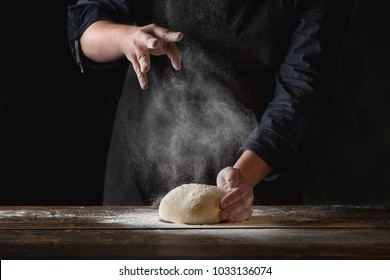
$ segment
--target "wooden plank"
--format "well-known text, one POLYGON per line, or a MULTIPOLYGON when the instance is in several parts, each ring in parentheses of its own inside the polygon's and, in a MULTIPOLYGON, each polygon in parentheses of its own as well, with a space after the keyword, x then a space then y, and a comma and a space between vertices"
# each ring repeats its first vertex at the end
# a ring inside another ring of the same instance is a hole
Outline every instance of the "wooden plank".
POLYGON ((247 222, 235 224, 201 225, 176 225, 159 221, 157 207, 70 207, 0 207, 0 254, 1 258, 26 259, 111 259, 189 259, 319 259, 390 259, 390 215, 389 208, 383 207, 339 206, 257 206, 251 219, 247 222))
POLYGON ((253 215, 250 220, 236 224, 198 225, 180 225, 161 222, 158 215, 158 207, 100 207, 96 206, 80 207, 73 206, 63 207, 10 207, 0 207, 0 229, 7 229, 168 229, 186 229, 229 228, 321 228, 390 228, 390 208, 384 207, 338 206, 256 206, 253 215))
POLYGON ((173 228, 162 230, 107 229, 101 230, 0 230, 0 258, 5 259, 167 259, 390 259, 390 229, 385 229, 304 229, 300 228, 262 229, 247 228, 243 229, 208 229, 204 230, 194 229, 182 230, 173 228))

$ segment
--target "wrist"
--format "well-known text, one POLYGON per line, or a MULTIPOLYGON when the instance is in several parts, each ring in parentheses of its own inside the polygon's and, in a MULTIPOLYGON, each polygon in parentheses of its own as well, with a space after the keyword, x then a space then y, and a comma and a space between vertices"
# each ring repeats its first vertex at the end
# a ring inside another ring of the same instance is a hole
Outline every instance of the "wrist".
POLYGON ((240 179, 250 186, 254 187, 266 176, 272 171, 272 167, 267 164, 261 157, 252 151, 246 150, 237 161, 234 165, 233 168, 239 169, 240 173, 240 179))

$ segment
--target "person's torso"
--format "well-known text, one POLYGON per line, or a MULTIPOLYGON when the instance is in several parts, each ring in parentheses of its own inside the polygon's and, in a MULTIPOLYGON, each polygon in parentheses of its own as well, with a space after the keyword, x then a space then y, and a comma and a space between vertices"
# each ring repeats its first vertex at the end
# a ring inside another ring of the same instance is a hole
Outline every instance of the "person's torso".
MULTIPOLYGON (((185 49, 189 46, 207 54, 220 68, 224 69, 227 82, 222 80, 222 83, 230 83, 229 86, 242 104, 256 113, 259 118, 272 97, 275 84, 275 74, 286 53, 292 31, 294 27, 293 17, 295 1, 291 0, 272 0, 220 1, 210 0, 200 1, 192 0, 186 1, 166 0, 164 1, 154 1, 152 10, 152 21, 160 25, 175 31, 180 31, 184 33, 184 40, 178 44, 180 49, 185 49)), ((183 60, 184 68, 186 65, 185 56, 183 60)))

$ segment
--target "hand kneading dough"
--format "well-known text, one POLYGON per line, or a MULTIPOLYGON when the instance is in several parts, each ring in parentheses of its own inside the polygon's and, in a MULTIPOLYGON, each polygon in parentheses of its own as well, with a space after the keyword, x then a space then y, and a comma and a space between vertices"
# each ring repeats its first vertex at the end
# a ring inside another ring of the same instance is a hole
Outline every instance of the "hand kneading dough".
POLYGON ((220 222, 219 216, 220 210, 219 202, 228 193, 217 186, 191 183, 193 184, 185 184, 175 188, 166 194, 161 201, 159 208, 159 214, 162 219, 166 221, 181 224, 214 224, 220 222))

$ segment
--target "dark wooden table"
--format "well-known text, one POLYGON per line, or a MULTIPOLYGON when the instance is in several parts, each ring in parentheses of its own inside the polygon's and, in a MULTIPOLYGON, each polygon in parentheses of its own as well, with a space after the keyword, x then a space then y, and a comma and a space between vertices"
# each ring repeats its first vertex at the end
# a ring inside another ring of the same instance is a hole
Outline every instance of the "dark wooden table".
POLYGON ((196 225, 181 225, 166 223, 159 219, 157 207, 69 207, 0 207, 0 259, 390 259, 390 207, 326 206, 256 206, 252 219, 238 224, 196 225))

